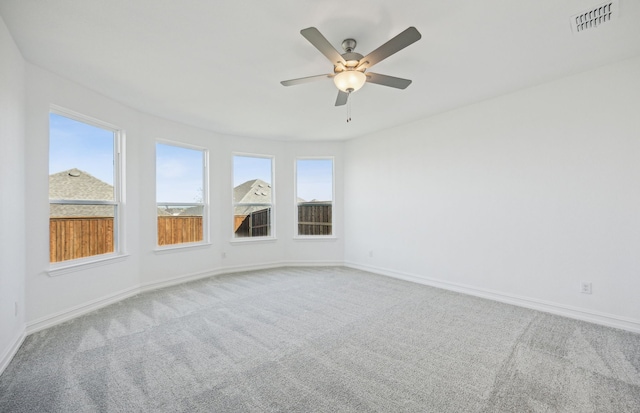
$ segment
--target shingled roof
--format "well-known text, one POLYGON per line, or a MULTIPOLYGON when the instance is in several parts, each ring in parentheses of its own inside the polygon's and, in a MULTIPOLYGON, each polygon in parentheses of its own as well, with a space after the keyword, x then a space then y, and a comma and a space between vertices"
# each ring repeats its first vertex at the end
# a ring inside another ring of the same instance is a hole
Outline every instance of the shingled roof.
MULTIPOLYGON (((246 182, 235 187, 233 195, 234 203, 239 203, 252 204, 259 203, 263 204, 272 202, 272 190, 271 185, 264 181, 259 179, 255 179, 246 182)), ((236 206, 234 212, 235 215, 247 215, 252 212, 266 208, 263 206, 236 206)))
MULTIPOLYGON (((69 200, 93 200, 110 201, 114 200, 114 190, 113 186, 99 179, 84 171, 75 168, 49 175, 49 198, 52 200, 64 199, 69 200)), ((103 217, 113 217, 114 213, 114 207, 106 205, 70 205, 50 204, 50 217, 94 217, 98 216, 103 217)))
POLYGON ((113 186, 99 179, 84 171, 75 168, 49 175, 49 199, 97 200, 114 200, 114 190, 113 186))

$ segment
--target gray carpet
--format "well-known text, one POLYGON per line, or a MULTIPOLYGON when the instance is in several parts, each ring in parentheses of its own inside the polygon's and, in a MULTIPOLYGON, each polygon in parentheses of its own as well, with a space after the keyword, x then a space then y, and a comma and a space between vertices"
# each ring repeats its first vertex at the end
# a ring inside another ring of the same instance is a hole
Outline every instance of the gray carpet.
POLYGON ((640 335, 344 268, 289 268, 220 276, 143 294, 28 337, 0 379, 0 412, 622 412, 640 412, 640 335))

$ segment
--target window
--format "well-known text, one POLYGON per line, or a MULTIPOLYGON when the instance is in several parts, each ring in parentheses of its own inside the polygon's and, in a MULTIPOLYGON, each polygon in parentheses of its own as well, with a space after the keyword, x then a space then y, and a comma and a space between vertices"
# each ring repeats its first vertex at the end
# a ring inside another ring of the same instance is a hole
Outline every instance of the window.
POLYGON ((332 225, 333 199, 333 158, 315 158, 313 159, 296 159, 296 180, 297 228, 297 235, 302 236, 333 236, 332 225))
POLYGON ((171 143, 156 143, 156 191, 157 213, 157 245, 162 246, 202 242, 207 238, 205 232, 205 222, 208 198, 207 193, 207 163, 208 154, 206 150, 171 143))
POLYGON ((120 180, 121 176, 121 153, 123 134, 115 128, 102 122, 62 110, 50 111, 49 122, 49 160, 50 262, 55 263, 107 254, 120 253, 120 219, 122 213, 120 180))
POLYGON ((273 236, 273 189, 272 178, 273 158, 264 156, 254 156, 234 155, 233 160, 233 179, 234 185, 233 192, 234 222, 233 226, 234 238, 263 237, 273 236))

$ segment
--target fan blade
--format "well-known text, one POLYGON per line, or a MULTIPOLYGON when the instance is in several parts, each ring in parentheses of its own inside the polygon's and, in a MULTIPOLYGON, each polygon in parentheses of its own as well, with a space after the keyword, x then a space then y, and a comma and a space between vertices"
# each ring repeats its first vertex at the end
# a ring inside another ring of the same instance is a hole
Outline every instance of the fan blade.
POLYGON ((306 83, 312 82, 317 80, 321 80, 321 79, 333 77, 335 75, 329 74, 325 74, 327 75, 319 75, 313 76, 294 79, 282 81, 280 83, 284 86, 291 86, 306 83))
POLYGON ((370 72, 366 72, 367 82, 400 89, 405 89, 413 82, 408 79, 399 78, 370 72))
POLYGON ((361 59, 358 68, 362 68, 367 69, 378 63, 384 59, 412 44, 420 39, 421 35, 415 27, 410 27, 361 59))
POLYGON ((348 100, 349 94, 345 92, 341 91, 339 91, 335 104, 335 106, 341 106, 346 104, 348 100))
POLYGON ((346 61, 344 59, 340 54, 328 41, 315 27, 308 27, 310 28, 302 29, 300 33, 315 47, 324 55, 331 61, 334 66, 338 64, 346 65, 346 61))

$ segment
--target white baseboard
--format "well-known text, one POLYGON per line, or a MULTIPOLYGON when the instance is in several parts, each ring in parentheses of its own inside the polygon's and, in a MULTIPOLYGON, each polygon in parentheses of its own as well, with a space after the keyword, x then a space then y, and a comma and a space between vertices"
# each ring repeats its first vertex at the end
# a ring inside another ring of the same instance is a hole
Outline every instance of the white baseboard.
POLYGON ((449 282, 415 274, 351 262, 344 262, 344 266, 351 268, 391 277, 443 289, 462 293, 518 306, 602 325, 630 331, 636 333, 640 333, 640 320, 584 309, 527 297, 519 296, 503 292, 479 288, 462 284, 449 282))
POLYGON ((140 284, 139 289, 140 293, 151 291, 184 283, 210 277, 212 276, 219 275, 219 271, 210 270, 187 274, 171 278, 164 280, 148 282, 140 284))
POLYGON ((106 306, 120 301, 140 293, 140 287, 135 286, 130 288, 98 298, 76 306, 58 312, 53 314, 42 317, 27 324, 26 331, 27 335, 49 328, 106 306))
POLYGON ((183 275, 165 280, 145 283, 140 285, 140 292, 145 292, 201 279, 220 275, 262 270, 286 267, 294 267, 298 266, 303 267, 336 266, 343 266, 343 261, 279 261, 269 263, 253 264, 222 267, 214 270, 210 270, 183 275))
POLYGON ((15 338, 11 346, 4 352, 0 358, 0 376, 2 374, 13 358, 24 341, 27 335, 25 330, 23 329, 21 333, 15 338))
POLYGON ((277 268, 286 267, 313 267, 344 266, 344 261, 295 261, 291 260, 289 261, 281 261, 262 264, 248 265, 232 266, 222 267, 220 270, 221 273, 233 273, 277 268))
POLYGON ((295 266, 340 266, 344 263, 335 261, 306 261, 302 262, 292 261, 278 261, 278 262, 232 266, 225 267, 177 276, 164 280, 143 283, 121 291, 107 295, 53 314, 42 317, 27 324, 26 331, 27 335, 46 329, 112 304, 141 293, 155 290, 196 280, 225 274, 295 266))
POLYGON ((519 296, 431 278, 420 275, 407 273, 353 262, 331 261, 277 261, 269 263, 230 266, 177 276, 166 280, 143 283, 138 285, 41 318, 28 323, 25 331, 12 347, 2 357, 0 367, 4 368, 11 359, 23 341, 25 336, 56 325, 141 293, 218 275, 285 267, 324 266, 344 266, 386 276, 480 297, 532 309, 617 328, 633 332, 640 333, 640 320, 632 319, 564 305, 526 297, 519 296))

